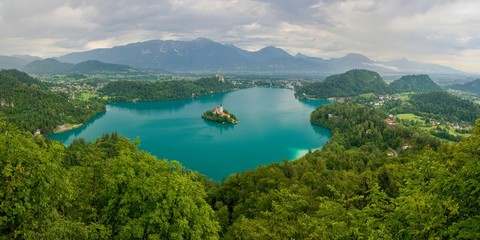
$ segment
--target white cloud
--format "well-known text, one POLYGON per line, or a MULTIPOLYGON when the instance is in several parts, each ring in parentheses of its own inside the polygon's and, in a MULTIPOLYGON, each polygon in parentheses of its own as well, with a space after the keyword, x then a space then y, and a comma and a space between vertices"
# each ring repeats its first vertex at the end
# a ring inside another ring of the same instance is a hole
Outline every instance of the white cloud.
POLYGON ((205 37, 225 43, 231 43, 250 50, 255 50, 270 45, 281 47, 293 54, 297 52, 320 57, 339 57, 350 52, 360 52, 372 58, 384 59, 406 57, 413 60, 424 60, 458 67, 464 70, 480 69, 480 63, 474 59, 480 47, 480 0, 426 0, 414 1, 392 0, 191 0, 48 0, 39 1, 19 0, 2 0, 0 4, 0 27, 2 34, 0 41, 0 54, 33 54, 45 57, 100 47, 106 47, 133 42, 154 39, 173 39, 190 40, 199 37, 205 37))

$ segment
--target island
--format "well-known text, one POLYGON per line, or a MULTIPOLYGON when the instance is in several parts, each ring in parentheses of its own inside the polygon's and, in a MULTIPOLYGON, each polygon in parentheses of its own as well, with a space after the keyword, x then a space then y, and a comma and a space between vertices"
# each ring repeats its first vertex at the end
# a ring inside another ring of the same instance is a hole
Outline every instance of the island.
POLYGON ((219 105, 221 106, 214 108, 216 109, 206 111, 202 116, 203 119, 207 120, 221 123, 236 124, 238 123, 238 120, 235 115, 231 113, 227 110, 223 108, 222 104, 219 105))

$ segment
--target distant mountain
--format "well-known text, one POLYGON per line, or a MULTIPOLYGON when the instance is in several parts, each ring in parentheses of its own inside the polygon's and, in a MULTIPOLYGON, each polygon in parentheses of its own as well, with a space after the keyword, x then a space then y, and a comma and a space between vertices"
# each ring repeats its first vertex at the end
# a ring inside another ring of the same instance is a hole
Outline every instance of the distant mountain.
POLYGON ((0 56, 0 69, 21 69, 30 62, 30 61, 23 59, 19 57, 11 56, 0 56))
POLYGON ((40 60, 36 60, 26 65, 26 66, 22 69, 28 73, 43 74, 47 74, 66 73, 70 72, 70 71, 74 65, 75 64, 67 63, 63 63, 58 61, 58 60, 52 58, 48 58, 46 59, 40 60))
POLYGON ((413 61, 404 58, 402 59, 389 61, 381 63, 385 66, 390 66, 396 68, 398 72, 411 73, 425 73, 448 74, 463 74, 464 72, 448 67, 436 64, 425 63, 413 61))
POLYGON ((352 53, 340 58, 325 59, 298 54, 294 56, 277 47, 271 46, 255 51, 247 51, 230 44, 222 44, 203 37, 192 41, 154 40, 109 48, 98 49, 82 52, 72 53, 59 57, 58 61, 73 63, 78 63, 89 60, 95 60, 110 63, 127 65, 140 69, 162 69, 174 72, 210 72, 214 71, 235 72, 252 72, 297 73, 339 73, 354 69, 367 69, 383 73, 448 73, 457 74, 461 72, 454 69, 438 65, 412 62, 405 59, 387 62, 380 62, 372 60, 361 54, 352 53))
POLYGON ((476 79, 476 80, 462 84, 457 84, 449 86, 450 89, 466 91, 478 94, 480 95, 480 79, 476 79))
POLYGON ((105 63, 95 60, 91 60, 83 62, 73 65, 69 72, 80 73, 86 73, 105 72, 127 72, 131 70, 132 70, 132 68, 126 65, 115 64, 105 63))
POLYGON ((317 82, 307 83, 297 89, 295 95, 299 98, 308 98, 325 99, 331 97, 344 97, 353 96, 365 93, 386 93, 388 86, 379 74, 375 72, 367 70, 351 70, 342 74, 333 75, 328 77, 323 82, 317 82))
POLYGON ((246 67, 247 59, 236 51, 237 50, 212 41, 204 38, 191 41, 166 41, 154 40, 145 42, 128 44, 128 45, 105 49, 97 49, 85 52, 67 54, 67 55, 57 58, 61 61, 75 63, 90 60, 96 60, 108 63, 123 64, 142 69, 163 69, 177 71, 204 70, 218 69, 217 67, 221 66, 234 69, 246 67))
POLYGON ((131 67, 124 65, 105 63, 95 60, 90 60, 76 64, 68 63, 63 63, 55 59, 49 58, 48 59, 36 60, 26 65, 23 70, 29 73, 40 74, 63 74, 70 73, 89 74, 99 72, 127 72, 133 69, 131 67))
POLYGON ((388 87, 391 93, 411 92, 426 92, 437 91, 442 90, 440 86, 435 83, 428 75, 422 74, 420 75, 409 75, 403 76, 399 79, 394 81, 388 87))
POLYGON ((11 56, 14 57, 25 60, 25 61, 30 62, 37 60, 41 60, 42 58, 34 56, 26 55, 15 55, 11 56))

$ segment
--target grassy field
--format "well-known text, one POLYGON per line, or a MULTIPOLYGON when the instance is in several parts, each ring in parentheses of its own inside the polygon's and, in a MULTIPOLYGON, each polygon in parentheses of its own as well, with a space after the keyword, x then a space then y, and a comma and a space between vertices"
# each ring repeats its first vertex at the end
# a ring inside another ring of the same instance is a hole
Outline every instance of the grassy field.
POLYGON ((407 101, 410 100, 410 95, 412 94, 408 93, 401 93, 397 95, 398 98, 403 101, 407 101))
POLYGON ((368 99, 376 96, 376 94, 372 93, 367 93, 359 95, 359 97, 366 98, 368 99))
POLYGON ((96 94, 85 93, 81 93, 80 97, 78 98, 84 101, 86 101, 93 97, 98 97, 98 95, 96 94))
POLYGON ((399 114, 395 116, 398 118, 404 120, 411 120, 423 123, 425 120, 421 117, 414 114, 407 113, 409 114, 399 114))

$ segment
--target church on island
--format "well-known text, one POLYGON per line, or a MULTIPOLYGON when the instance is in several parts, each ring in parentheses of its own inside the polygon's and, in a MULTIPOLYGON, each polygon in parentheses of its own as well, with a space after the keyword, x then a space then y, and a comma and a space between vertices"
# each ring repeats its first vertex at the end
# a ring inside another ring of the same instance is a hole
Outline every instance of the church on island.
POLYGON ((221 103, 220 106, 214 109, 213 112, 215 114, 217 114, 221 116, 225 116, 229 118, 230 118, 230 114, 229 113, 225 113, 224 110, 223 106, 221 103))
POLYGON ((238 123, 238 121, 236 117, 225 109, 224 108, 222 104, 219 104, 221 105, 215 108, 216 109, 206 111, 202 116, 202 118, 208 120, 223 123, 230 123, 234 124, 238 123))

